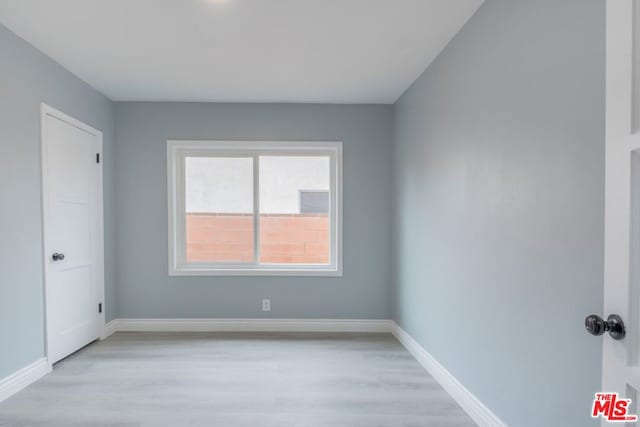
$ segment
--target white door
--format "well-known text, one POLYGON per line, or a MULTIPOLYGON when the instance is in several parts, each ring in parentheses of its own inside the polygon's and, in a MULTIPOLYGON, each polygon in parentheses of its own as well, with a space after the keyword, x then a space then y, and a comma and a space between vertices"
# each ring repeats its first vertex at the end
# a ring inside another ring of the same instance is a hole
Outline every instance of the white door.
POLYGON ((104 323, 102 302, 103 298, 102 171, 100 157, 102 142, 102 133, 50 107, 42 105, 42 158, 43 180, 45 286, 47 349, 48 362, 52 364, 81 348, 99 337, 104 323))

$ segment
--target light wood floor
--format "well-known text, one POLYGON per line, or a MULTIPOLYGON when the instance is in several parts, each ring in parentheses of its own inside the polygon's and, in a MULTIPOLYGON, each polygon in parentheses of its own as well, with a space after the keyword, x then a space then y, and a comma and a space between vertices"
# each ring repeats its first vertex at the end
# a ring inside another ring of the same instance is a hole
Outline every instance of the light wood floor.
POLYGON ((333 427, 392 426, 466 427, 476 425, 391 335, 269 334, 154 333, 117 333, 106 340, 89 346, 56 365, 52 373, 0 404, 0 426, 199 426, 246 427, 329 426, 333 427))

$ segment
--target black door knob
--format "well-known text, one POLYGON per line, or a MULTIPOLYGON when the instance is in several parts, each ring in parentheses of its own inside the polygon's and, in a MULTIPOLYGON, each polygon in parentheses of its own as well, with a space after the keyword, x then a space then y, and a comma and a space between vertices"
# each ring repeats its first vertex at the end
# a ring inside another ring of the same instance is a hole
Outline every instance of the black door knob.
POLYGON ((608 317, 606 321, 599 316, 594 314, 593 314, 586 317, 585 322, 585 327, 588 332, 595 336, 603 335, 606 331, 615 340, 620 340, 624 338, 626 332, 624 324, 620 316, 612 314, 608 317))
POLYGON ((63 253, 54 253, 52 256, 53 261, 60 261, 64 260, 65 256, 63 253))

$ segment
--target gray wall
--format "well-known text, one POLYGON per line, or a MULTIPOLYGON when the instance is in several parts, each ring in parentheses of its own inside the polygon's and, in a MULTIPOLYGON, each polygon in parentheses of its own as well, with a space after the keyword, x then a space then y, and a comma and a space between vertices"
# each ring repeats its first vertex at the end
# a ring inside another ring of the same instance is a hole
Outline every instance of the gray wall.
POLYGON ((585 334, 583 323, 585 315, 602 311, 603 273, 605 1, 597 0, 488 0, 432 65, 396 104, 394 158, 396 256, 395 317, 399 324, 490 408, 509 425, 581 427, 599 424, 589 417, 590 403, 601 382, 601 340, 585 334))
POLYGON ((219 317, 386 318, 391 315, 435 357, 510 426, 572 426, 597 425, 588 416, 589 403, 600 382, 601 342, 582 331, 583 316, 602 309, 604 160, 604 4, 599 0, 489 0, 393 108, 388 106, 245 104, 119 103, 115 105, 0 25, 0 195, 4 201, 0 214, 0 347, 11 351, 0 351, 0 379, 43 356, 43 315, 39 108, 41 100, 105 132, 106 257, 107 318, 219 317), (225 139, 343 140, 345 168, 345 258, 343 278, 167 277, 166 138, 225 139), (261 298, 272 298, 272 311, 264 314, 260 309, 261 298), (389 227, 396 203, 393 236, 389 227))
POLYGON ((391 195, 391 154, 392 110, 390 106, 369 106, 244 104, 151 103, 116 103, 116 156, 118 307, 122 318, 272 317, 277 318, 389 318, 391 195), (344 278, 240 277, 167 277, 167 252, 166 140, 171 138, 201 139, 343 140, 344 146, 344 278), (261 311, 261 298, 271 298, 272 311, 266 314, 261 311))
POLYGON ((8 30, 0 24, 0 201, 0 319, 0 379, 44 356, 44 330, 41 195, 40 144, 40 103, 44 102, 73 116, 104 132, 105 157, 105 198, 107 319, 115 317, 114 219, 113 204, 114 196, 113 175, 113 107, 110 101, 8 30))

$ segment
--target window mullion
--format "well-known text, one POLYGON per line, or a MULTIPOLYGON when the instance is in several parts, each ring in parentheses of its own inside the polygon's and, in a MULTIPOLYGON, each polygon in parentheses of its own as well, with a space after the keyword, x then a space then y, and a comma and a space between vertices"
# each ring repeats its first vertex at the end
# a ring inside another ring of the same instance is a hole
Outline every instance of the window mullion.
POLYGON ((253 193, 254 221, 254 261, 255 265, 260 265, 260 220, 259 216, 260 208, 259 204, 260 200, 259 193, 259 154, 253 154, 253 193))
POLYGON ((175 212, 176 220, 178 225, 177 242, 177 252, 176 254, 179 264, 187 264, 186 256, 187 252, 186 225, 186 179, 185 175, 186 165, 186 156, 184 153, 180 152, 174 160, 174 165, 177 170, 177 182, 174 188, 179 208, 175 212))

